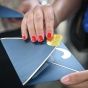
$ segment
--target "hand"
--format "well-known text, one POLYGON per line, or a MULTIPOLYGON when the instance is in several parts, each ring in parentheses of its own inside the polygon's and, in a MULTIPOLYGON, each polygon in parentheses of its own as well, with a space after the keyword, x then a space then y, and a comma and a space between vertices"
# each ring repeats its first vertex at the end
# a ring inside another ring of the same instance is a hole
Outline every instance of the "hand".
POLYGON ((37 5, 39 4, 39 0, 23 0, 23 1, 18 8, 19 9, 17 10, 23 14, 27 13, 29 11, 37 5))
POLYGON ((84 71, 83 71, 70 74, 62 78, 61 81, 62 83, 68 86, 68 88, 88 88, 88 70, 84 71))
POLYGON ((21 27, 23 39, 26 40, 28 37, 28 33, 30 36, 30 38, 32 42, 37 42, 35 41, 42 42, 43 41, 45 36, 47 37, 45 38, 51 39, 53 37, 54 31, 54 27, 56 23, 56 21, 55 17, 56 19, 52 6, 48 4, 46 5, 38 5, 36 6, 31 10, 27 13, 25 15, 22 21, 21 27))
MULTIPOLYGON (((23 14, 27 13, 28 11, 32 9, 32 8, 38 4, 39 4, 38 0, 23 0, 23 1, 18 8, 18 12, 22 13, 23 14)), ((21 27, 21 25, 22 19, 18 19, 14 18, 12 19, 8 19, 9 22, 15 26, 20 27, 21 27)))

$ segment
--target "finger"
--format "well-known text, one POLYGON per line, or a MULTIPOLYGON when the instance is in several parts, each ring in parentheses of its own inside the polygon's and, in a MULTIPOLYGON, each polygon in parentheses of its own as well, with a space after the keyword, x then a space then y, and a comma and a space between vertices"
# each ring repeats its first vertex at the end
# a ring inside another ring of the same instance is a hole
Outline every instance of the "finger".
POLYGON ((19 5, 18 11, 25 14, 27 11, 28 13, 29 7, 30 9, 30 4, 26 1, 23 1, 20 6, 19 5))
POLYGON ((68 86, 68 88, 88 88, 88 81, 87 81, 74 85, 68 86))
POLYGON ((44 40, 44 36, 43 23, 43 15, 42 10, 40 5, 37 5, 34 10, 34 21, 36 33, 38 41, 38 42, 42 42, 44 40))
POLYGON ((21 31, 22 37, 25 41, 28 37, 27 28, 26 16, 24 16, 24 17, 21 24, 21 31))
POLYGON ((62 83, 67 85, 71 85, 75 84, 88 80, 88 70, 84 71, 78 72, 76 72, 63 77, 61 80, 62 83))
POLYGON ((49 39, 51 39, 53 37, 54 29, 54 15, 52 7, 49 5, 45 5, 44 4, 43 9, 45 20, 46 33, 46 37, 49 39))
POLYGON ((27 22, 28 31, 32 42, 36 42, 37 38, 36 39, 36 34, 34 26, 33 16, 33 12, 31 11, 26 15, 28 15, 27 22))

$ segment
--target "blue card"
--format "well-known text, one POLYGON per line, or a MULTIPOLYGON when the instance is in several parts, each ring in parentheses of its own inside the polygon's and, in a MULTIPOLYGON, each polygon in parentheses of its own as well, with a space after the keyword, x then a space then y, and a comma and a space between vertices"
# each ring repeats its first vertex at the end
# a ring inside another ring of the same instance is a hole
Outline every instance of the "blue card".
MULTIPOLYGON (((1 39, 1 41, 11 61, 20 79, 22 83, 23 84, 24 84, 29 81, 32 77, 34 78, 36 77, 33 77, 35 74, 47 60, 51 54, 54 50, 55 47, 48 46, 46 43, 46 41, 45 41, 41 43, 33 43, 29 40, 30 41, 25 41, 22 39, 11 39, 5 38, 7 39, 1 39)), ((46 63, 40 71, 39 73, 38 71, 37 75, 41 73, 40 72, 41 72, 49 65, 47 64, 46 63)))
POLYGON ((1 39, 1 41, 14 67, 23 85, 29 85, 41 83, 45 82, 49 82, 54 81, 62 79, 60 78, 66 75, 74 72, 82 71, 85 69, 82 66, 77 60, 71 53, 63 43, 62 41, 59 46, 55 47, 49 46, 45 43, 47 42, 45 41, 42 43, 33 43, 30 41, 26 42, 21 39, 10 39, 6 38, 8 39, 1 39))
POLYGON ((19 13, 19 12, 6 7, 2 6, 0 6, 0 18, 23 18, 23 14, 19 13))
POLYGON ((36 78, 29 81, 26 85, 36 84, 40 83, 49 82, 60 80, 62 77, 71 73, 76 72, 83 71, 84 69, 82 66, 77 60, 71 53, 63 43, 62 44, 62 41, 60 45, 56 47, 54 51, 46 62, 46 63, 50 65, 42 72, 41 73, 41 74, 36 77, 36 78))

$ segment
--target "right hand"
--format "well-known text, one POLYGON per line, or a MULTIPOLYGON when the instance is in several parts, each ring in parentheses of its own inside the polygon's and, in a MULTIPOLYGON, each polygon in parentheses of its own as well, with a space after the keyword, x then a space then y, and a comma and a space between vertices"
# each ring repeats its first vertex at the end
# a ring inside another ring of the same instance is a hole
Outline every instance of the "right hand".
POLYGON ((55 14, 53 9, 51 5, 47 4, 45 5, 39 5, 35 6, 35 7, 25 14, 24 18, 23 18, 21 26, 22 36, 24 39, 25 41, 28 37, 29 34, 30 36, 30 38, 32 42, 37 42, 35 41, 42 42, 43 41, 45 37, 49 39, 51 39, 53 37, 54 31, 54 27, 55 27, 57 23, 55 14))

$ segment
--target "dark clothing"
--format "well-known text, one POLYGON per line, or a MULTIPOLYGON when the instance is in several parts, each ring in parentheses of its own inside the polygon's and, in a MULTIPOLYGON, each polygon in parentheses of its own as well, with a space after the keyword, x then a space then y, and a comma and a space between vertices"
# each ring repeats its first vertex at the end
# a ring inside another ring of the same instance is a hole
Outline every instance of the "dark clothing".
MULTIPOLYGON (((5 51, 1 43, 1 40, 0 42, 0 88, 7 88, 5 87, 10 88, 33 88, 33 86, 27 87, 23 87, 21 83, 19 78, 18 77, 13 66, 10 61, 10 60, 5 51)), ((0 38, 5 37, 21 37, 21 33, 19 28, 18 30, 7 32, 2 33, 0 34, 0 38)))

